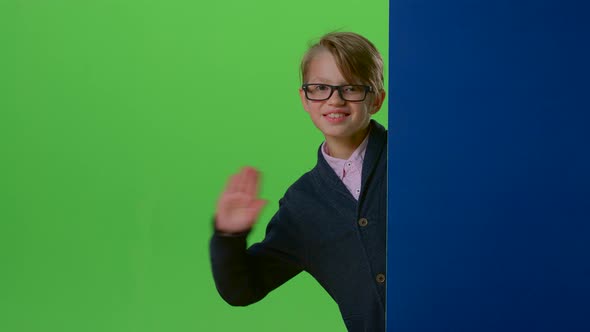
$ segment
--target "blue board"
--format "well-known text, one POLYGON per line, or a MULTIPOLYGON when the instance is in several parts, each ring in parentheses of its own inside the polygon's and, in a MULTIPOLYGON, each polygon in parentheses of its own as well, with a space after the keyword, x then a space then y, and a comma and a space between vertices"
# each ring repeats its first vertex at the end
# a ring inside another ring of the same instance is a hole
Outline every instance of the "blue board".
POLYGON ((387 318, 387 331, 590 331, 590 51, 590 12, 584 1, 558 1, 484 0, 476 1, 392 0, 390 4, 389 139, 387 318))

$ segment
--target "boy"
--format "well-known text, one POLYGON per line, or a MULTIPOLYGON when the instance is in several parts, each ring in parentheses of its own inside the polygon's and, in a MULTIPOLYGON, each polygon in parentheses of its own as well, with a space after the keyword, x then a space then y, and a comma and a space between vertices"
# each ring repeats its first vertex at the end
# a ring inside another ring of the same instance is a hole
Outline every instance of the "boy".
POLYGON ((303 106, 314 124, 324 135, 325 141, 319 148, 317 165, 293 184, 279 202, 279 209, 268 225, 264 241, 247 248, 246 238, 265 202, 257 197, 258 172, 247 166, 230 179, 218 202, 215 220, 215 231, 210 244, 211 261, 215 282, 220 295, 231 305, 244 306, 258 301, 271 291, 304 270, 311 274, 336 301, 349 331, 385 331, 385 267, 386 180, 387 134, 385 129, 370 117, 380 110, 385 96, 383 85, 383 62, 377 50, 370 41, 355 33, 329 33, 308 50, 301 63, 302 86, 299 91, 303 106))

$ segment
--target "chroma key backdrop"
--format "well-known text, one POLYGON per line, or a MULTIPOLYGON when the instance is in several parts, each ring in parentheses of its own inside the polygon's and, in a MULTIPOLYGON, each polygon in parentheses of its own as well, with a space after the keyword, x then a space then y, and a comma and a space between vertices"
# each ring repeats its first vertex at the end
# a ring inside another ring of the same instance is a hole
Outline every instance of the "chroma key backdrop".
MULTIPOLYGON (((253 306, 242 308, 229 307, 216 292, 209 263, 208 246, 215 204, 228 176, 247 164, 258 168, 262 174, 262 197, 269 201, 249 241, 262 240, 266 224, 278 207, 278 201, 288 186, 315 164, 317 149, 323 138, 302 108, 298 95, 300 59, 310 42, 333 30, 359 32, 373 41, 388 61, 388 4, 386 0, 348 1, 189 1, 74 1, 70 0, 36 1, 6 0, 0 3, 0 330, 13 332, 250 331, 328 331, 345 330, 337 305, 313 278, 304 272, 253 306)), ((375 118, 387 126, 387 103, 375 118)))

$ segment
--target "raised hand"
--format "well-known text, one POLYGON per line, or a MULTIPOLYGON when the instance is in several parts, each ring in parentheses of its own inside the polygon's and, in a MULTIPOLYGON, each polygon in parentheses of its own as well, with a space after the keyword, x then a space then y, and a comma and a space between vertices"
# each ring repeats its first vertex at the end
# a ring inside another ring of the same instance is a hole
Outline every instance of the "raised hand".
POLYGON ((256 221, 260 212, 266 201, 258 198, 259 176, 259 172, 255 169, 251 167, 245 167, 237 174, 231 176, 224 191, 221 195, 217 204, 216 219, 216 229, 222 232, 229 233, 237 233, 246 231, 250 229, 256 221))

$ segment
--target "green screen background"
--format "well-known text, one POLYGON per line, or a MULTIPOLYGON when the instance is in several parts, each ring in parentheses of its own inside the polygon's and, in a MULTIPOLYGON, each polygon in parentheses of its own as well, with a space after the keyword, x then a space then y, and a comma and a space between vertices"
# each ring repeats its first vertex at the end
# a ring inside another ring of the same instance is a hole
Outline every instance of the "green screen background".
MULTIPOLYGON (((310 43, 329 30, 357 31, 373 41, 387 60, 388 4, 385 0, 350 1, 210 1, 24 1, 7 0, 0 3, 0 205, 0 331, 344 331, 337 305, 309 275, 304 272, 254 305, 238 309, 225 304, 215 290, 208 259, 208 245, 215 202, 228 176, 244 165, 256 166, 263 174, 261 196, 269 202, 248 242, 261 241, 265 227, 286 188, 315 164, 317 147, 323 139, 301 106, 298 95, 300 58, 310 43)), ((387 103, 375 118, 387 126, 387 103)))

